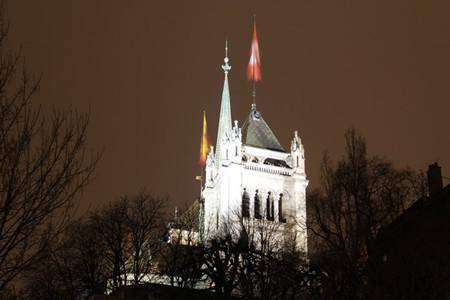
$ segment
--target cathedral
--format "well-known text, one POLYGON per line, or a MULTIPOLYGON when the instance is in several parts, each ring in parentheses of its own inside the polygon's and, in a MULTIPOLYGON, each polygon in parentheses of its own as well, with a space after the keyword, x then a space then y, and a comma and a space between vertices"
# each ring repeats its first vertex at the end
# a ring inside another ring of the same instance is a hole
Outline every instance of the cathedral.
MULTIPOLYGON (((224 79, 217 133, 217 139, 215 147, 211 146, 206 160, 203 184, 201 193, 200 218, 199 230, 201 240, 206 241, 210 238, 222 234, 234 224, 251 224, 255 226, 262 225, 276 227, 278 232, 277 237, 280 241, 287 236, 293 237, 298 248, 306 252, 307 246, 307 236, 305 226, 300 225, 306 223, 306 189, 308 182, 305 172, 305 164, 304 149, 297 131, 293 131, 293 136, 288 151, 283 147, 266 121, 263 117, 263 113, 257 109, 255 99, 255 88, 253 92, 253 102, 247 117, 241 125, 236 121, 232 122, 230 89, 228 80, 231 68, 226 45, 224 63, 222 67, 224 74, 224 79)), ((254 50, 254 46, 252 41, 252 55, 249 68, 259 67, 259 54, 255 27, 254 32, 257 54, 254 50), (257 63, 257 66, 252 66, 252 61, 257 63)), ((260 77, 259 68, 256 73, 250 76, 254 84, 260 77)))

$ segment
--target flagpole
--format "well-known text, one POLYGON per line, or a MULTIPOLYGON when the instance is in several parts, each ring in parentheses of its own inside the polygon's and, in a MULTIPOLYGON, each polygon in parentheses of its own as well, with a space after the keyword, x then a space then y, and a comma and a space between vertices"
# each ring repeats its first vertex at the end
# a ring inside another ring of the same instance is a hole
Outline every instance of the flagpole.
POLYGON ((204 172, 204 168, 203 165, 200 169, 200 197, 202 197, 203 183, 203 176, 204 172))
POLYGON ((207 136, 206 117, 204 109, 203 111, 203 122, 202 135, 200 151, 200 175, 198 179, 200 181, 199 206, 199 216, 198 214, 199 222, 199 242, 203 244, 204 230, 204 201, 203 194, 204 184, 207 180, 204 180, 206 164, 207 156, 207 151, 208 143, 207 136))
POLYGON ((202 126, 203 126, 202 130, 201 149, 200 176, 200 201, 202 201, 202 197, 203 181, 204 171, 206 161, 204 156, 203 158, 204 152, 203 154, 204 149, 202 149, 206 146, 204 146, 205 138, 204 136, 205 132, 204 133, 205 127, 205 110, 203 110, 202 115, 202 126))
MULTIPOLYGON (((255 74, 253 74, 253 85, 252 94, 253 102, 252 109, 256 111, 256 85, 255 74)), ((253 14, 253 23, 255 27, 256 21, 256 14, 253 14)))
POLYGON ((253 15, 253 29, 251 46, 250 53, 250 59, 247 72, 248 79, 252 81, 252 110, 256 111, 256 82, 261 79, 260 68, 260 63, 259 48, 256 30, 256 15, 253 15))
POLYGON ((256 110, 256 82, 255 80, 251 81, 253 82, 252 97, 253 99, 252 110, 256 110))

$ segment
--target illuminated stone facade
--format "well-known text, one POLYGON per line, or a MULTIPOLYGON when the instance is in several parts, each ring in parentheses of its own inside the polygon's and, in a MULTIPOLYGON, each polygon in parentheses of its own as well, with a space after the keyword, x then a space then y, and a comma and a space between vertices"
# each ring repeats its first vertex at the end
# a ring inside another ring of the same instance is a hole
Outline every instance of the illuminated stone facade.
POLYGON ((285 151, 272 131, 263 118, 261 112, 256 110, 256 105, 252 105, 249 115, 240 128, 237 120, 232 124, 230 96, 228 78, 231 67, 226 54, 222 68, 225 74, 217 136, 216 148, 212 147, 207 159, 202 194, 200 234, 205 242, 210 238, 224 233, 226 228, 233 224, 238 224, 243 220, 252 224, 276 224, 279 232, 278 238, 281 239, 287 235, 294 237, 297 246, 306 252, 307 241, 306 228, 301 225, 306 223, 306 215, 305 194, 308 183, 305 172, 304 149, 297 131, 294 132, 289 151, 285 151))

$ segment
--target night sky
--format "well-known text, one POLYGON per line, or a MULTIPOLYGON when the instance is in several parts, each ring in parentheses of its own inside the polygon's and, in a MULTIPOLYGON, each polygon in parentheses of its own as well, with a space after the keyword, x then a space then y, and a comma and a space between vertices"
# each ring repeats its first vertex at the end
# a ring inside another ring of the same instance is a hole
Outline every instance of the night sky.
POLYGON ((343 152, 343 135, 346 128, 354 127, 366 137, 370 153, 390 158, 397 166, 424 169, 436 159, 443 167, 443 175, 450 177, 450 143, 448 122, 450 107, 450 1, 379 0, 375 1, 320 1, 312 0, 290 1, 176 1, 8 0, 5 14, 11 20, 10 42, 15 48, 21 47, 30 73, 43 76, 41 90, 35 100, 46 108, 55 107, 59 109, 71 107, 83 112, 92 109, 89 146, 104 153, 92 183, 81 196, 81 209, 94 208, 127 193, 134 193, 142 188, 157 194, 169 196, 173 205, 183 206, 191 203, 198 194, 199 184, 193 179, 197 174, 202 110, 207 112, 210 139, 215 141, 223 79, 223 72, 220 67, 223 62, 225 38, 229 41, 231 105, 233 118, 241 122, 249 112, 251 101, 250 85, 246 80, 246 67, 250 47, 252 14, 256 14, 262 57, 262 82, 258 84, 257 107, 287 150, 294 130, 298 130, 305 148, 307 174, 313 186, 318 186, 320 162, 324 151, 328 150, 333 158, 339 158, 343 152))

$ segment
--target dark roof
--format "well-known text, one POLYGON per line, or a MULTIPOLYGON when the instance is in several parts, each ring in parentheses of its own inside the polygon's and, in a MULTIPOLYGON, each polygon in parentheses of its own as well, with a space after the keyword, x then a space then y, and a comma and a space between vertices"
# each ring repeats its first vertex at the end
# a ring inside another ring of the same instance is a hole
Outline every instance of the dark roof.
POLYGON ((375 240, 369 244, 369 259, 367 264, 370 268, 369 288, 374 296, 373 299, 443 299, 448 298, 450 288, 448 283, 450 282, 450 259, 448 255, 450 251, 450 184, 437 194, 430 197, 424 196, 417 201, 394 221, 381 230, 375 240))
MULTIPOLYGON (((437 215, 432 215, 437 212, 442 213, 446 211, 450 214, 450 207, 449 203, 450 199, 450 185, 446 185, 438 194, 433 197, 422 197, 416 201, 392 222, 383 228, 382 228, 377 237, 377 241, 387 241, 386 245, 391 246, 393 240, 397 240, 399 233, 404 234, 406 230, 411 230, 415 232, 414 235, 416 235, 417 228, 424 225, 429 225, 436 223, 437 215)), ((429 236, 429 232, 425 235, 429 236)))
POLYGON ((261 113, 255 110, 251 110, 251 111, 244 123, 242 129, 242 133, 243 143, 246 145, 272 150, 278 151, 285 152, 285 151, 272 131, 262 117, 261 113))
POLYGON ((196 199, 188 208, 182 211, 180 211, 178 217, 177 215, 177 220, 173 220, 173 221, 169 223, 169 227, 174 229, 178 229, 191 230, 198 231, 199 224, 199 220, 200 206, 199 199, 196 199))

